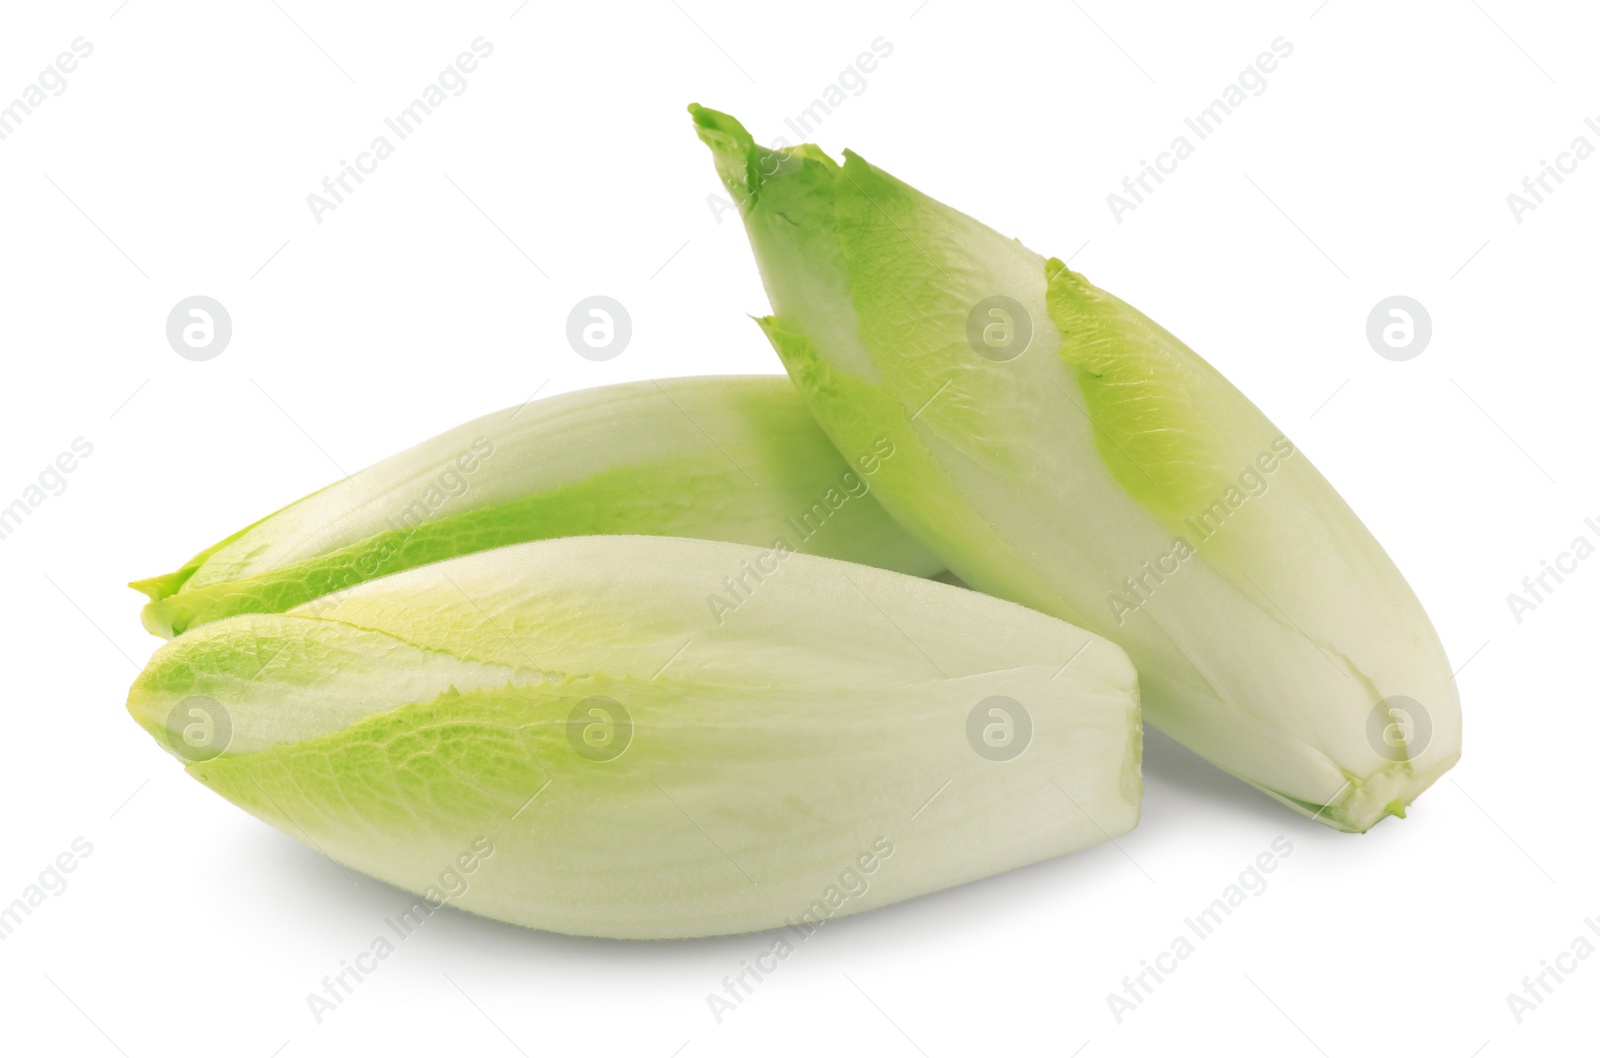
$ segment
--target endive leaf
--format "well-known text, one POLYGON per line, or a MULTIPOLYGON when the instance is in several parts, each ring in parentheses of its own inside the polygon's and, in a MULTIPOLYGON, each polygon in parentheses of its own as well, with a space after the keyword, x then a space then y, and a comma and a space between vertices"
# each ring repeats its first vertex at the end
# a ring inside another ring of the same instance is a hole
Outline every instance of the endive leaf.
POLYGON ((787 551, 668 537, 612 536, 538 541, 440 562, 359 585, 316 614, 240 615, 201 627, 160 648, 129 694, 131 714, 217 793, 341 862, 416 893, 429 893, 458 856, 477 848, 480 864, 452 903, 483 915, 555 931, 612 937, 667 938, 757 930, 858 912, 1099 843, 1134 826, 1141 792, 1137 685, 1119 647, 1038 612, 950 585, 787 551))
POLYGON ((943 566, 892 522, 869 494, 886 449, 870 444, 846 462, 815 425, 791 385, 779 376, 685 378, 607 386, 537 401, 468 422, 297 501, 197 555, 176 572, 134 583, 151 598, 142 615, 149 631, 166 637, 235 613, 276 613, 377 577, 440 559, 534 539, 608 533, 690 536, 770 546, 781 540, 794 549, 928 576, 943 566))
POLYGON ((915 190, 849 152, 836 164, 815 147, 766 151, 732 117, 692 106, 697 129, 738 202, 775 314, 761 324, 823 427, 843 452, 885 435, 898 453, 877 482, 880 502, 969 585, 1058 616, 1119 642, 1138 665, 1149 720, 1202 755, 1301 812, 1340 829, 1363 830, 1405 806, 1458 759, 1460 707, 1444 650, 1418 601, 1386 553, 1304 454, 1216 370, 1149 317, 1070 270, 915 190))

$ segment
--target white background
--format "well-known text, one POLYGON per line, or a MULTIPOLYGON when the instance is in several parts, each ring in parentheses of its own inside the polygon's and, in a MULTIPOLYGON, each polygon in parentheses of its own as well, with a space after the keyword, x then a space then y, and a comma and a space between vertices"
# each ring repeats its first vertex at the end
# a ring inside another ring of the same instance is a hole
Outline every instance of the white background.
POLYGON ((1234 1054, 1496 1056, 1594 1053, 1600 958, 1589 959, 1518 1025, 1505 999, 1600 916, 1592 779, 1600 759, 1594 668, 1600 558, 1587 561, 1519 624, 1505 599, 1600 516, 1595 460, 1597 160, 1588 160, 1519 224, 1506 197, 1600 116, 1595 12, 1577 3, 1315 1, 1229 4, 929 2, 750 5, 707 0, 449 5, 100 0, 94 4, 6 4, 0 35, 0 103, 83 35, 94 53, 0 145, 1 506, 81 435, 95 451, 0 549, 5 695, 0 903, 10 902, 79 835, 94 851, 0 948, 1 1029, 10 1053, 272 1055, 367 1053, 606 1054, 1162 1055, 1197 1045, 1234 1054), (1207 356, 1295 439, 1363 516, 1427 604, 1459 674, 1466 732, 1463 761, 1399 819, 1357 838, 1311 824, 1151 735, 1143 823, 1119 843, 828 926, 719 1025, 704 998, 770 942, 761 936, 651 945, 564 939, 447 911, 428 923, 319 1026, 305 1000, 409 901, 397 889, 357 878, 200 788, 123 711, 125 688, 157 642, 142 632, 128 579, 154 574, 297 496, 462 420, 542 394, 649 376, 780 370, 747 314, 767 310, 742 230, 707 201, 722 192, 683 107, 695 100, 735 113, 769 142, 880 35, 894 51, 812 136, 832 152, 846 147, 1132 300, 1207 356), (1105 1002, 1280 834, 1294 850, 1255 896, 1119 1026, 1105 1002), (1294 53, 1145 203, 1116 222, 1105 199, 1280 35, 1294 53), (336 210, 315 221, 305 199, 480 35, 494 55, 336 210), (625 354, 605 364, 578 358, 563 337, 568 310, 592 293, 623 301, 635 327, 625 354), (194 293, 218 298, 233 316, 232 344, 209 363, 180 359, 163 333, 169 310, 194 293), (1380 358, 1364 337, 1368 311, 1393 293, 1416 297, 1432 314, 1432 342, 1407 363, 1380 358))

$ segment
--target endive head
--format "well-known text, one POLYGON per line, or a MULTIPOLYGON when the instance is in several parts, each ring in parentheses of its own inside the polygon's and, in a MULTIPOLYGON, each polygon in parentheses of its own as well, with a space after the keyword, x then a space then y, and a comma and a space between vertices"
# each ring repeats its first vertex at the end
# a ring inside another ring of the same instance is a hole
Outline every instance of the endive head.
POLYGON ((859 911, 1100 842, 1133 826, 1139 805, 1139 716, 1133 671, 1121 649, 1051 617, 964 589, 849 563, 770 549, 666 537, 610 536, 540 541, 439 562, 360 585, 322 610, 230 617, 188 632, 159 650, 131 689, 128 706, 136 720, 214 791, 337 860, 419 894, 453 857, 483 841, 495 851, 454 905, 511 922, 574 933, 624 937, 675 937, 771 928, 797 917, 868 856, 871 885, 829 912, 859 911))
POLYGON ((1149 718, 1204 756, 1321 822, 1359 831, 1403 807, 1458 759, 1460 709, 1448 662, 1424 611, 1392 562, 1346 504, 1283 432, 1209 364, 1147 315, 1072 271, 845 151, 837 163, 815 147, 765 149, 728 115, 691 106, 696 129, 739 208, 774 312, 760 323, 823 428, 842 450, 884 433, 901 453, 879 482, 879 501, 967 584, 1053 614, 1119 642, 1138 664, 1149 718))
POLYGON ((532 401, 463 424, 306 496, 206 549, 175 572, 134 583, 151 598, 142 615, 147 629, 166 638, 234 614, 280 612, 387 574, 459 555, 536 539, 589 534, 674 535, 767 545, 782 537, 798 550, 929 576, 943 567, 893 523, 870 496, 872 476, 860 462, 843 458, 818 428, 791 383, 778 376, 722 376, 642 381, 594 388, 532 401))

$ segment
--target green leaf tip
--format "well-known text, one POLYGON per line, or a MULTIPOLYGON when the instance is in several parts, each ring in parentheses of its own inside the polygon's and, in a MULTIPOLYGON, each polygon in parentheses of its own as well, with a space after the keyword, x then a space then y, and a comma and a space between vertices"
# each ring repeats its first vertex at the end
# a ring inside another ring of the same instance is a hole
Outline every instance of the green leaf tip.
POLYGON ((761 185, 761 170, 757 158, 758 149, 751 134, 737 119, 725 113, 691 103, 688 108, 700 139, 712 152, 716 169, 724 185, 740 203, 742 211, 753 203, 761 185))
MULTIPOLYGON (((831 183, 841 171, 841 166, 816 144, 788 145, 782 141, 773 148, 761 146, 743 124, 730 115, 692 103, 689 108, 699 137, 712 152, 715 167, 722 182, 738 203, 741 214, 747 216, 755 209, 758 199, 782 176, 802 174, 811 182, 831 183)), ((804 183, 775 207, 777 211, 790 215, 794 193, 803 194, 809 183, 804 183)), ((791 214, 789 220, 799 222, 791 214)))

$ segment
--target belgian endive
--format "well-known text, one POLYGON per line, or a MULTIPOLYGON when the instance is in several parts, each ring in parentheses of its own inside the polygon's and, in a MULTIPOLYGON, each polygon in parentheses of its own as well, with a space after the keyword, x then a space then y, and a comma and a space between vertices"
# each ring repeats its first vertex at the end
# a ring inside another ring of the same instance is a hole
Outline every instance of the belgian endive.
POLYGON ((1126 832, 1136 822, 1141 791, 1139 704, 1133 668, 1116 645, 1033 610, 954 586, 786 550, 670 537, 616 536, 541 540, 445 561, 362 583, 320 610, 223 618, 161 647, 130 691, 131 714, 212 790, 334 859, 412 892, 494 918, 560 932, 626 938, 684 937, 816 924, 1082 848, 1126 832))
POLYGON ((692 106, 698 131, 742 214, 774 313, 761 324, 824 429, 847 458, 887 435, 898 454, 875 483, 879 501, 968 584, 1094 630, 1126 648, 1138 668, 1148 719, 1203 756, 1308 816, 1342 829, 1362 831, 1404 807, 1457 760, 1460 746, 1460 707, 1444 651, 1416 597, 1383 549, 1301 451, 1217 371, 1149 317, 1075 273, 928 197, 849 152, 837 163, 815 146, 765 150, 732 117, 692 106))
POLYGON ((611 385, 534 401, 468 422, 290 504, 197 555, 177 571, 133 584, 151 598, 142 616, 150 632, 169 637, 212 620, 240 613, 275 613, 383 575, 432 561, 528 540, 587 534, 620 533, 687 536, 771 546, 780 541, 795 550, 932 576, 944 567, 892 521, 869 495, 877 474, 895 455, 887 440, 845 464, 813 421, 792 386, 780 376, 684 378, 611 385))

